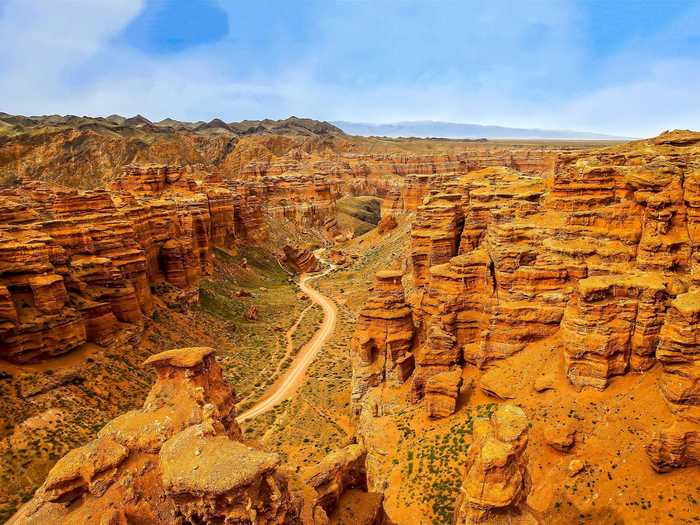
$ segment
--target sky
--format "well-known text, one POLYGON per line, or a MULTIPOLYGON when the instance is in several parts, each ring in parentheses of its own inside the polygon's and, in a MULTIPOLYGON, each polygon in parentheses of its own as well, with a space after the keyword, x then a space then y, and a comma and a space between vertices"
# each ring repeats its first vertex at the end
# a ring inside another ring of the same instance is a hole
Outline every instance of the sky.
POLYGON ((320 119, 376 123, 429 120, 537 128, 581 130, 636 137, 655 135, 666 129, 685 128, 700 129, 700 0, 26 0, 0 0, 0 110, 13 114, 142 115, 154 121, 168 117, 183 120, 286 118, 291 115, 320 119))

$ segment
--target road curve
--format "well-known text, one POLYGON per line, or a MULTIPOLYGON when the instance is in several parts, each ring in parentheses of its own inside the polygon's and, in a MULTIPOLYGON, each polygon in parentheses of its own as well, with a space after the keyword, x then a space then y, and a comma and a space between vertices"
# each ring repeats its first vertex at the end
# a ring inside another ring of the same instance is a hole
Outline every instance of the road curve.
POLYGON ((332 267, 317 275, 302 275, 300 279, 300 289, 310 297, 311 301, 322 306, 324 316, 321 326, 307 343, 302 347, 285 374, 272 385, 268 391, 258 403, 236 418, 239 423, 255 417, 268 411, 281 402, 289 398, 301 382, 307 369, 317 354, 332 335, 335 328, 337 313, 336 306, 331 300, 309 285, 309 281, 323 276, 331 271, 332 267))

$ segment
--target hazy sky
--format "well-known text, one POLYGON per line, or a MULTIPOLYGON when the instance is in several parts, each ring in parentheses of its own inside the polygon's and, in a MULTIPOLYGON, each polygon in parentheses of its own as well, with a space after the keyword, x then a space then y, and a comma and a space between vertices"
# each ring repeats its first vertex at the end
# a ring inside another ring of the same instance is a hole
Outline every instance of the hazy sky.
POLYGON ((278 118, 294 115, 329 120, 388 122, 407 120, 439 120, 511 126, 575 129, 633 136, 652 135, 669 128, 700 128, 700 0, 73 0, 0 0, 0 111, 25 114, 132 115, 140 113, 153 120, 169 117, 186 120, 278 118))

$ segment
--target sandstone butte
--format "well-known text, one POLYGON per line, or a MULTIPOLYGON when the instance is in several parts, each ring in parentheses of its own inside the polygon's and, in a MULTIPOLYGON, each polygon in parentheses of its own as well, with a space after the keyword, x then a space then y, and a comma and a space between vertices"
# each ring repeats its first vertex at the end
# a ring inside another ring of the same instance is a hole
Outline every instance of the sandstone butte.
POLYGON ((227 156, 203 165, 162 163, 111 166, 100 189, 84 190, 23 172, 17 187, 0 191, 0 358, 20 369, 70 354, 87 342, 109 349, 140 336, 157 300, 195 310, 202 280, 212 273, 214 258, 246 245, 262 247, 295 273, 315 272, 324 268, 314 249, 336 247, 328 256, 358 279, 371 262, 372 280, 358 284, 365 303, 352 312, 352 335, 346 347, 352 369, 347 400, 354 431, 351 441, 304 470, 246 438, 236 420, 235 399, 210 348, 171 349, 146 359, 156 378, 142 408, 122 414, 56 463, 35 495, 10 519, 13 523, 354 523, 337 512, 361 493, 364 523, 679 523, 698 518, 696 486, 700 486, 700 191, 700 133, 674 130, 652 139, 602 147, 464 145, 461 152, 366 152, 369 142, 337 135, 305 137, 273 135, 241 138, 227 156), (380 197, 382 220, 368 247, 343 228, 336 206, 340 199, 359 195, 380 197), (373 254, 386 245, 402 263, 382 266, 373 254), (407 251, 396 254, 388 243, 405 235, 407 251))

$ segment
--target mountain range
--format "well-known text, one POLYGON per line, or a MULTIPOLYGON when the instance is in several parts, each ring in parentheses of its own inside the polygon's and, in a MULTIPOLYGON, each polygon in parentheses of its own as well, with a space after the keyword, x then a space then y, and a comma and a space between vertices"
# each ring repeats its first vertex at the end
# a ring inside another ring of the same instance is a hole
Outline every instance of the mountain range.
POLYGON ((519 128, 477 124, 434 121, 407 121, 377 124, 345 121, 336 121, 330 123, 351 135, 368 136, 432 138, 475 139, 483 138, 488 139, 537 139, 580 140, 628 140, 629 138, 598 133, 580 131, 519 128))

